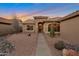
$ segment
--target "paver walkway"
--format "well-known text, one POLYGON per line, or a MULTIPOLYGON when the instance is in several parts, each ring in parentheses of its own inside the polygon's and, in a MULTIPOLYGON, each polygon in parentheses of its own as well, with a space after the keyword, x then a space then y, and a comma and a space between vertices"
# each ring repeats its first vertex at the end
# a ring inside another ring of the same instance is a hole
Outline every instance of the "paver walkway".
POLYGON ((51 53, 49 48, 46 42, 44 35, 41 33, 39 33, 38 36, 38 42, 36 52, 36 56, 51 56, 51 53))

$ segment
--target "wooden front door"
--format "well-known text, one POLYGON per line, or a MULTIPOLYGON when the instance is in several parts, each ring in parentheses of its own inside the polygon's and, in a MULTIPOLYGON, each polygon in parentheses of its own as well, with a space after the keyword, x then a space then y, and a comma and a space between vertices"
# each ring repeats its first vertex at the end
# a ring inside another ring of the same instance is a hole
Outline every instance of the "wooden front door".
POLYGON ((44 23, 40 22, 38 24, 38 32, 43 32, 43 24, 44 23))

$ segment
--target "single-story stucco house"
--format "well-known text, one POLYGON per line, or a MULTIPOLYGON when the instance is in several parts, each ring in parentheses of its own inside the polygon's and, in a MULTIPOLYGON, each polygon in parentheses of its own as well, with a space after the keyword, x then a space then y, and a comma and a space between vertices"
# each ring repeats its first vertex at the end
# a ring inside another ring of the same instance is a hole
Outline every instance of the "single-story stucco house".
POLYGON ((52 24, 54 24, 55 27, 56 25, 56 29, 59 30, 59 24, 60 20, 59 22, 60 17, 51 18, 47 16, 34 16, 33 19, 29 19, 24 22, 23 25, 23 32, 39 32, 37 33, 41 32, 46 33, 50 33, 50 29, 52 24))

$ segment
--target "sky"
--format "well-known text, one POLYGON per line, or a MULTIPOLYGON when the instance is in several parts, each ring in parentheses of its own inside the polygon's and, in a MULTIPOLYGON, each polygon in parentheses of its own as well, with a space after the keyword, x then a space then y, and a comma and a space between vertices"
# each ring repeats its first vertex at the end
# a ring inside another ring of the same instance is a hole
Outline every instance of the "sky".
POLYGON ((77 10, 79 10, 79 4, 77 3, 0 3, 0 16, 2 16, 7 17, 7 18, 12 16, 16 14, 17 16, 21 18, 25 18, 31 16, 38 16, 36 15, 41 16, 41 15, 48 16, 57 16, 55 17, 60 16, 64 16, 77 10))

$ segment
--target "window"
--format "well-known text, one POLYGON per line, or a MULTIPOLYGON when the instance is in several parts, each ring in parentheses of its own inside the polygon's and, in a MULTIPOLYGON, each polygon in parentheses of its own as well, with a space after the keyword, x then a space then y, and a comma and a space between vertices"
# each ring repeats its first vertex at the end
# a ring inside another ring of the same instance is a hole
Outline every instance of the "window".
POLYGON ((27 30, 33 30, 33 26, 31 25, 27 25, 27 30))

